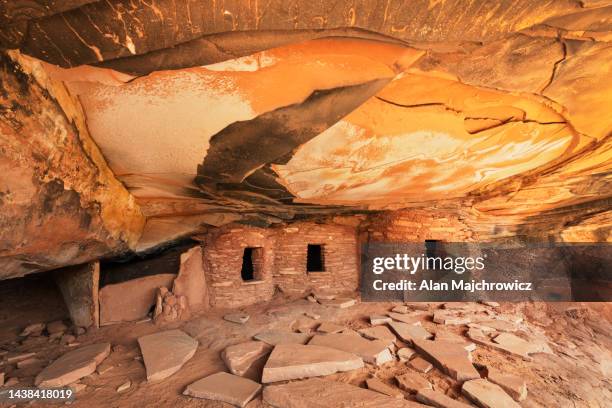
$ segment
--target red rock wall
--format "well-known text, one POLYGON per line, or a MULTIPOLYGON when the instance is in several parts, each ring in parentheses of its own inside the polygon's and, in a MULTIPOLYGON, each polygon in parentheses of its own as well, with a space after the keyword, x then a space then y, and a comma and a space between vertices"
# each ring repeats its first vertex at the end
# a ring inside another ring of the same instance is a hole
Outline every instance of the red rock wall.
POLYGON ((380 242, 384 241, 391 242, 423 242, 429 239, 451 242, 471 242, 477 239, 475 234, 466 222, 458 214, 445 213, 437 211, 411 210, 405 210, 371 215, 366 222, 362 223, 360 229, 365 235, 361 238, 380 242))

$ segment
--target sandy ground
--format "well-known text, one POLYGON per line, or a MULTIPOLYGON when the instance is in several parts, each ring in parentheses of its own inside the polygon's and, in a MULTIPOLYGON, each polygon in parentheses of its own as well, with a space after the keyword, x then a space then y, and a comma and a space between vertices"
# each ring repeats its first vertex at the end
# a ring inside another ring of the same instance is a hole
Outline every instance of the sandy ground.
MULTIPOLYGON (((76 341, 81 345, 109 341, 114 347, 107 361, 114 367, 101 375, 94 373, 80 381, 88 386, 77 393, 77 399, 70 405, 76 407, 230 407, 226 404, 183 396, 182 392, 188 384, 210 374, 226 369, 219 353, 227 346, 248 340, 255 334, 266 329, 290 330, 296 319, 303 318, 306 311, 321 315, 320 321, 330 321, 355 329, 369 327, 368 316, 388 312, 395 305, 391 303, 360 303, 348 309, 338 309, 308 302, 303 299, 291 300, 278 297, 271 302, 242 309, 252 316, 244 326, 222 320, 227 310, 216 310, 193 316, 190 321, 158 326, 150 322, 122 324, 93 329, 78 337, 76 341), (177 373, 160 383, 150 384, 146 382, 144 368, 137 343, 137 337, 169 328, 181 328, 199 341, 200 345, 194 357, 177 373), (133 384, 127 391, 117 393, 116 388, 128 380, 133 384)), ((497 312, 524 316, 529 331, 547 339, 555 354, 535 354, 530 362, 480 346, 472 353, 475 365, 485 365, 523 376, 528 382, 529 397, 520 404, 525 407, 612 407, 612 326, 609 315, 612 304, 550 304, 517 303, 501 305, 497 312)), ((47 364, 72 348, 44 336, 21 339, 16 335, 27 323, 50 321, 67 315, 53 288, 37 282, 38 292, 33 293, 1 286, 2 304, 0 310, 0 348, 11 351, 35 351, 43 364, 20 369, 6 364, 0 367, 9 377, 19 377, 21 386, 31 385, 36 374, 47 364)), ((393 385, 393 376, 407 370, 405 363, 391 362, 379 367, 368 365, 363 369, 332 375, 327 378, 364 387, 365 378, 373 374, 393 385)), ((436 368, 426 375, 436 389, 445 391, 465 402, 456 383, 436 368)), ((422 324, 433 333, 441 327, 429 320, 422 324)), ((247 406, 252 408, 268 406, 258 397, 247 406)), ((32 403, 31 406, 59 406, 64 404, 32 403)), ((451 327, 454 332, 462 334, 466 327, 451 327)), ((406 399, 414 399, 407 393, 406 399)))

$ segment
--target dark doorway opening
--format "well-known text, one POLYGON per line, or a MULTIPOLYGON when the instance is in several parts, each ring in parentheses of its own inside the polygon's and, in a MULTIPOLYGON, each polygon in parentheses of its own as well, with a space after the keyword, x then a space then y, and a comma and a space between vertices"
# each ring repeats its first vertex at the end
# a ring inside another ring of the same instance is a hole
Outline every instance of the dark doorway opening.
POLYGON ((241 275, 243 281, 250 281, 257 280, 261 279, 261 275, 262 263, 263 259, 262 248, 258 247, 248 247, 244 249, 242 262, 241 275))
POLYGON ((308 244, 307 249, 307 272, 320 272, 325 271, 323 245, 317 244, 308 244))

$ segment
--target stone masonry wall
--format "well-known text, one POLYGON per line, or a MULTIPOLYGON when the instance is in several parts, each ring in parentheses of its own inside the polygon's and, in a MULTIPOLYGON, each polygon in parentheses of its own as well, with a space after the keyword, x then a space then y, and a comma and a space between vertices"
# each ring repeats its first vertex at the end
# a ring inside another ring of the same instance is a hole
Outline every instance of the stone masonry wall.
POLYGON ((274 277, 275 282, 283 292, 295 294, 304 293, 312 289, 322 289, 336 292, 357 290, 359 283, 359 271, 356 228, 351 226, 331 224, 318 224, 310 222, 300 222, 276 229, 276 243, 274 277), (325 267, 325 271, 307 272, 306 267, 308 244, 318 244, 323 245, 323 256, 325 267))
POLYGON ((274 260, 274 239, 272 230, 245 226, 237 226, 223 227, 206 235, 203 245, 203 263, 210 295, 210 302, 212 307, 227 308, 233 308, 270 300, 274 292, 274 286, 272 275, 274 260), (244 249, 248 247, 262 247, 263 255, 261 261, 261 271, 253 281, 243 281, 241 275, 242 262, 244 249))

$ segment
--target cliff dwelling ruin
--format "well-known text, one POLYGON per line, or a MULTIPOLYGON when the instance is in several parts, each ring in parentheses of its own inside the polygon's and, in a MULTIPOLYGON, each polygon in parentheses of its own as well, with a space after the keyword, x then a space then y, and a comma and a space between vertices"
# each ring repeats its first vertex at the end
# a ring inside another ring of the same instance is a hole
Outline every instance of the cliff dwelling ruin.
POLYGON ((410 0, 271 1, 117 0, 0 0, 0 404, 9 406, 142 407, 236 407, 260 408, 351 407, 612 407, 612 113, 612 1, 602 0, 410 0))

